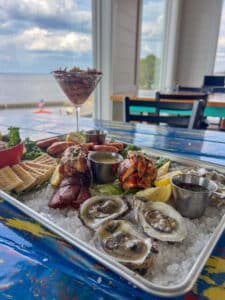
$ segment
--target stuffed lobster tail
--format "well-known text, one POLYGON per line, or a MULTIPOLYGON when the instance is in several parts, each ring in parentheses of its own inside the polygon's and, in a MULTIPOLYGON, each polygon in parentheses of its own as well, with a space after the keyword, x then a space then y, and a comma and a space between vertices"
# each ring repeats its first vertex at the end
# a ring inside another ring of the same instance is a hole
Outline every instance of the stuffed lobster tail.
POLYGON ((132 188, 146 188, 151 187, 152 183, 155 179, 157 175, 157 169, 154 165, 154 162, 146 155, 141 152, 135 151, 129 151, 127 155, 127 157, 121 164, 119 170, 119 180, 124 190, 128 190, 132 188))
POLYGON ((91 173, 87 158, 88 151, 87 148, 79 145, 68 147, 63 154, 59 167, 59 171, 63 178, 59 187, 57 191, 49 201, 48 206, 52 208, 61 208, 70 207, 79 208, 80 204, 90 197, 90 193, 88 188, 91 183, 91 173))

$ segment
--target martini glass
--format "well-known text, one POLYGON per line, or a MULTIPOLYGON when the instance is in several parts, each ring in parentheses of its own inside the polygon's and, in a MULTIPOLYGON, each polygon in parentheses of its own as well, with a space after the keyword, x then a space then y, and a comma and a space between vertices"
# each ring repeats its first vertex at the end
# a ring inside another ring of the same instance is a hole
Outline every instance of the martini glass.
POLYGON ((58 70, 52 72, 54 77, 62 89, 65 94, 68 98, 75 106, 76 118, 76 131, 79 132, 80 114, 80 107, 86 102, 88 98, 94 90, 102 77, 102 73, 95 70, 82 70, 78 68, 75 68, 69 71, 65 70, 58 70))

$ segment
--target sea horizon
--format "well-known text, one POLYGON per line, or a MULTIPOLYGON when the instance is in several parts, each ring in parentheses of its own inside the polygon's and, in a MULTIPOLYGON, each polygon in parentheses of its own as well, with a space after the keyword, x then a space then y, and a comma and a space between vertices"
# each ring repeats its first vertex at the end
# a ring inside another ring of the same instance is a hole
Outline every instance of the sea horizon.
POLYGON ((41 100, 44 100, 46 102, 60 102, 68 100, 67 98, 51 74, 19 73, 8 73, 0 72, 0 104, 2 105, 22 103, 37 103, 41 100))

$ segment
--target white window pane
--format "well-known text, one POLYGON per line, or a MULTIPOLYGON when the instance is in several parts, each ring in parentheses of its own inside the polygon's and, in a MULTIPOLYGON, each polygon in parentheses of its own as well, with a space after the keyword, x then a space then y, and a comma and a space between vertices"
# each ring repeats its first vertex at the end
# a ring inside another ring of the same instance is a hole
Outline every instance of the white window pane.
POLYGON ((159 88, 160 80, 160 74, 162 62, 162 52, 163 46, 164 28, 165 14, 166 0, 143 0, 143 7, 142 26, 141 39, 140 64, 139 85, 140 93, 146 94, 144 90, 154 90, 159 88))
POLYGON ((214 74, 225 74, 225 0, 223 2, 223 6, 221 18, 221 22, 219 35, 218 40, 217 50, 214 68, 214 74))

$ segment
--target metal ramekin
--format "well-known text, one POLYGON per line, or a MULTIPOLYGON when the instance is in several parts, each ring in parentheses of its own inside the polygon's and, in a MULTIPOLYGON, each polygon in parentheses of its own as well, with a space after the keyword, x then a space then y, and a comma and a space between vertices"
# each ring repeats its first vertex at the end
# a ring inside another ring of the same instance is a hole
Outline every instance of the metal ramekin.
POLYGON ((216 191, 217 187, 216 183, 206 178, 195 175, 189 174, 184 174, 180 175, 173 176, 171 181, 172 185, 173 195, 174 200, 176 209, 180 212, 182 216, 192 218, 197 218, 203 215, 213 193, 216 191), (180 186, 176 185, 180 183, 189 183, 199 185, 207 188, 207 191, 194 191, 179 187, 180 186))
POLYGON ((94 181, 98 183, 107 183, 112 182, 117 178, 118 172, 118 168, 123 158, 120 154, 112 152, 104 152, 98 151, 100 152, 95 151, 97 152, 90 152, 88 156, 89 160, 90 160, 94 181), (104 163, 96 161, 97 159, 102 157, 110 157, 117 158, 119 162, 113 163, 104 163))

